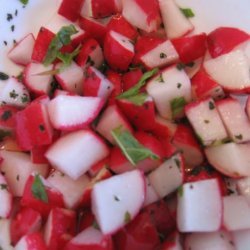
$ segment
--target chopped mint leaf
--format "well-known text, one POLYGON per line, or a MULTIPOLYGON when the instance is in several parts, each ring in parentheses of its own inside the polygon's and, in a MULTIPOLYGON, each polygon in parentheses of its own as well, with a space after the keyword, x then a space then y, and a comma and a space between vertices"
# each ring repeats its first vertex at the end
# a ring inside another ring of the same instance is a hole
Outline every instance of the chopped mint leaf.
POLYGON ((165 82, 164 81, 162 73, 161 73, 157 79, 156 80, 161 83, 165 82))
POLYGON ((130 222, 131 220, 131 215, 127 210, 124 216, 124 221, 126 224, 130 222))
POLYGON ((144 104, 146 99, 147 99, 148 95, 145 93, 139 93, 138 95, 132 96, 127 98, 127 100, 128 100, 134 104, 138 106, 140 106, 144 104))
POLYGON ((243 138, 242 134, 238 134, 240 135, 235 135, 235 138, 239 140, 242 140, 243 138))
POLYGON ((213 102, 211 100, 209 103, 209 109, 211 110, 215 109, 215 106, 213 102))
POLYGON ((3 190, 7 190, 8 188, 7 184, 0 184, 0 189, 3 190))
POLYGON ((128 130, 123 130, 121 126, 112 130, 111 133, 117 144, 120 148, 125 156, 131 163, 131 164, 135 165, 139 162, 147 158, 155 159, 159 159, 159 156, 155 154, 150 150, 139 143, 128 130))
POLYGON ((12 117, 12 113, 11 110, 5 110, 1 116, 1 120, 6 121, 10 118, 12 117))
POLYGON ((46 190, 42 181, 39 175, 37 173, 34 178, 34 179, 31 189, 33 195, 36 199, 46 202, 44 203, 48 203, 48 198, 46 190))
POLYGON ((118 198, 115 194, 114 196, 114 200, 118 202, 119 200, 120 202, 119 196, 118 198))
POLYGON ((177 190, 178 195, 181 197, 183 196, 183 186, 180 186, 177 190))
POLYGON ((74 25, 71 25, 67 26, 63 26, 53 39, 50 44, 44 60, 43 63, 46 66, 50 65, 57 57, 61 48, 65 45, 66 45, 70 44, 71 40, 71 36, 77 33, 78 33, 74 25))
POLYGON ((161 52, 160 55, 161 60, 162 59, 167 57, 167 55, 165 53, 161 52))
POLYGON ((4 80, 2 81, 7 80, 9 79, 9 77, 6 73, 2 72, 0 72, 0 80, 4 80))
POLYGON ((93 224, 92 222, 92 227, 98 230, 100 230, 100 228, 96 221, 94 220, 93 224))
POLYGON ((185 16, 185 17, 190 18, 195 16, 195 15, 191 8, 180 8, 180 9, 185 16))
POLYGON ((126 91, 116 97, 119 99, 125 99, 129 97, 134 96, 138 94, 141 88, 142 87, 147 83, 145 82, 159 71, 158 68, 156 68, 154 69, 143 74, 143 75, 136 85, 135 85, 126 91))
POLYGON ((171 102, 171 108, 173 117, 175 117, 182 112, 184 107, 186 104, 186 99, 185 101, 184 97, 178 97, 174 98, 171 102))
POLYGON ((23 5, 27 5, 29 1, 30 0, 19 0, 23 5))

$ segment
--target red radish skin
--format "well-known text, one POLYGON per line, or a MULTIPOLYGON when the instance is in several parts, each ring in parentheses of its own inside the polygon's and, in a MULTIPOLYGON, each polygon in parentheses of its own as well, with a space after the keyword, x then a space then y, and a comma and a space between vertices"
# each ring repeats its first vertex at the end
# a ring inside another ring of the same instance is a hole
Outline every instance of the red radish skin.
POLYGON ((74 22, 77 21, 80 16, 80 12, 83 2, 83 0, 73 0, 75 1, 69 0, 63 0, 58 10, 58 13, 61 15, 74 22))
POLYGON ((32 61, 40 63, 42 63, 45 58, 47 51, 51 42, 55 35, 54 33, 43 27, 42 27, 39 32, 35 41, 35 43, 32 54, 32 61))
POLYGON ((138 33, 135 27, 133 27, 121 14, 117 14, 113 16, 112 17, 109 22, 107 26, 107 28, 109 31, 112 30, 121 34, 127 37, 132 40, 135 40, 138 35, 138 33))
POLYGON ((88 170, 88 174, 92 177, 93 177, 97 176, 100 171, 102 171, 103 168, 107 168, 109 166, 110 158, 108 157, 104 159, 93 165, 89 171, 88 170))
POLYGON ((31 159, 33 163, 38 164, 48 164, 48 160, 45 157, 45 153, 47 150, 49 146, 48 145, 44 145, 42 146, 37 146, 32 148, 30 154, 31 152, 31 159))
POLYGON ((16 121, 15 117, 16 113, 20 110, 15 107, 7 105, 5 105, 0 107, 0 128, 5 131, 13 131, 15 129, 16 125, 16 121))
POLYGON ((129 89, 135 85, 141 78, 143 74, 142 70, 139 67, 138 69, 132 70, 127 72, 122 75, 123 90, 125 91, 129 89))
POLYGON ((195 99, 201 99, 209 97, 211 97, 216 100, 219 99, 221 99, 225 97, 225 95, 224 91, 220 85, 208 75, 204 69, 205 68, 201 68, 192 78, 191 80, 192 92, 194 96, 195 99))
POLYGON ((47 248, 44 242, 43 237, 41 234, 42 233, 34 233, 30 234, 23 236, 17 244, 16 243, 15 250, 32 250, 36 249, 37 250, 46 250, 47 248))
POLYGON ((214 58, 227 53, 234 49, 236 46, 246 41, 250 38, 249 34, 239 29, 231 27, 219 27, 208 34, 207 41, 208 48, 210 55, 214 58))
POLYGON ((11 236, 12 242, 14 245, 25 235, 32 233, 37 232, 41 229, 42 223, 42 218, 39 212, 35 211, 34 209, 28 208, 22 208, 15 216, 12 220, 10 230, 11 228, 11 236))
POLYGON ((15 45, 8 53, 8 58, 14 62, 15 63, 24 66, 31 62, 32 52, 35 43, 35 39, 32 33, 31 33, 27 35, 16 44, 15 45))
POLYGON ((180 61, 184 63, 188 63, 192 62, 197 59, 204 56, 206 51, 206 41, 207 37, 205 33, 202 33, 197 35, 191 36, 178 38, 171 41, 176 50, 179 55, 180 59, 180 61))

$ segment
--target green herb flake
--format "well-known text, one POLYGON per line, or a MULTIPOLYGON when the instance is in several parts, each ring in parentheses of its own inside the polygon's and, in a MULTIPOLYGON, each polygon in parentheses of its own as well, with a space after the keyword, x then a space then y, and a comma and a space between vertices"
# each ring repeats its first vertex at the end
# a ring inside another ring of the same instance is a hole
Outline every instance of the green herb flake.
POLYGON ((7 184, 0 184, 0 189, 3 190, 7 190, 8 188, 7 184))
POLYGON ((34 181, 32 185, 31 190, 33 195, 36 199, 46 202, 44 203, 48 203, 48 198, 46 190, 42 181, 39 175, 37 173, 34 178, 34 181))
POLYGON ((12 112, 9 110, 5 110, 1 116, 1 120, 6 121, 10 118, 12 117, 12 112))
POLYGON ((177 88, 180 89, 182 85, 181 83, 177 83, 177 88))
POLYGON ((171 104, 170 102, 173 117, 175 117, 180 114, 183 110, 185 105, 186 105, 186 99, 185 101, 184 97, 176 97, 178 98, 174 98, 171 102, 171 104))
POLYGON ((176 68, 180 71, 184 69, 185 68, 185 64, 181 63, 178 63, 176 66, 176 68))
POLYGON ((95 63, 89 55, 87 59, 87 64, 89 64, 91 66, 95 65, 95 63))
POLYGON ((18 181, 20 180, 20 176, 18 174, 16 177, 17 182, 18 181))
POLYGON ((131 215, 127 210, 126 213, 124 215, 124 221, 126 224, 130 222, 131 220, 131 215))
POLYGON ((178 168, 180 169, 181 165, 180 160, 176 158, 174 160, 178 168))
POLYGON ((235 135, 235 138, 239 140, 242 140, 243 138, 242 134, 238 134, 240 135, 235 135))
POLYGON ((155 75, 159 71, 158 68, 156 68, 154 69, 143 74, 143 75, 136 85, 135 85, 131 88, 121 94, 117 96, 117 99, 125 99, 129 97, 134 96, 138 94, 139 94, 140 89, 145 85, 148 79, 155 75))
POLYGON ((22 103, 26 103, 29 102, 29 98, 27 94, 24 93, 21 97, 21 101, 22 103))
POLYGON ((180 9, 185 16, 185 17, 190 18, 194 17, 195 15, 191 8, 180 8, 180 9))
POLYGON ((210 121, 205 119, 204 122, 204 123, 208 124, 210 121))
POLYGON ((211 110, 215 109, 215 106, 213 102, 211 101, 209 101, 209 109, 211 110))
POLYGON ((181 197, 183 197, 184 189, 183 191, 183 186, 180 186, 177 190, 178 195, 181 197))
POLYGON ((52 40, 50 44, 44 60, 43 63, 46 66, 50 65, 58 56, 60 52, 60 49, 65 45, 66 45, 70 44, 71 40, 71 36, 77 33, 78 33, 74 25, 71 25, 67 26, 63 26, 60 30, 52 40))
POLYGON ((0 72, 0 80, 4 81, 9 79, 9 77, 6 73, 2 72, 0 72))
POLYGON ((45 128, 43 124, 40 124, 39 126, 39 130, 42 132, 46 131, 45 130, 45 128))
POLYGON ((27 5, 29 1, 30 0, 19 0, 23 5, 27 5))
POLYGON ((92 227, 96 229, 96 230, 100 230, 100 228, 97 222, 94 220, 92 224, 92 227))
POLYGON ((165 53, 161 52, 160 55, 161 60, 162 59, 167 57, 167 55, 165 53))
POLYGON ((123 130, 121 126, 112 130, 111 133, 117 144, 120 148, 125 156, 131 163, 131 164, 135 165, 139 162, 147 158, 155 159, 159 159, 159 156, 155 154, 150 150, 139 143, 128 130, 123 130))
POLYGON ((132 96, 127 98, 127 100, 138 106, 142 106, 145 102, 148 97, 149 96, 145 93, 139 93, 138 95, 132 96))
POLYGON ((157 81, 161 83, 164 83, 166 81, 164 81, 162 73, 159 75, 160 76, 156 78, 156 82, 157 81))
POLYGON ((120 201, 119 196, 118 198, 115 194, 114 196, 114 200, 118 202, 120 201))
POLYGON ((18 95, 14 89, 9 93, 10 98, 16 99, 18 96, 18 95))
POLYGON ((184 65, 191 68, 195 65, 195 62, 190 62, 186 64, 184 65))

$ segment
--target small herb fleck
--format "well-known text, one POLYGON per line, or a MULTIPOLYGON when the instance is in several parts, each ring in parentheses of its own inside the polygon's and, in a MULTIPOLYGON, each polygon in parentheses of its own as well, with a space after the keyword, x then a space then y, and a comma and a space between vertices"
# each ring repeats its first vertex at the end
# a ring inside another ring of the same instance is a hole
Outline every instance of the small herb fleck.
POLYGON ((119 201, 121 200, 115 195, 114 196, 114 200, 118 202, 119 201))
POLYGON ((94 228, 98 230, 100 229, 100 228, 96 221, 93 221, 92 226, 94 228))
POLYGON ((165 53, 161 52, 160 55, 161 60, 162 59, 167 57, 167 55, 165 53))
POLYGON ((184 65, 191 68, 195 65, 195 62, 190 62, 186 64, 184 65))
POLYGON ((91 66, 93 66, 95 63, 90 56, 88 56, 87 63, 91 66))
POLYGON ((9 77, 6 73, 2 72, 0 72, 0 80, 8 80, 9 78, 9 77))
POLYGON ((189 185, 190 189, 193 189, 194 188, 192 184, 189 185))
POLYGON ((44 185, 39 175, 37 175, 39 174, 35 175, 33 184, 32 185, 31 190, 33 195, 36 199, 46 202, 44 203, 48 203, 48 196, 44 185))
POLYGON ((180 89, 182 85, 181 83, 177 83, 177 88, 180 89))
POLYGON ((180 8, 180 9, 185 16, 185 17, 190 18, 195 16, 195 15, 191 8, 180 8))
POLYGON ((178 63, 176 66, 177 69, 179 70, 183 70, 185 68, 185 64, 181 63, 178 63))
POLYGON ((19 15, 18 14, 18 10, 16 8, 15 12, 15 16, 19 15))
POLYGON ((39 126, 39 130, 43 132, 45 131, 45 128, 43 124, 40 124, 39 126))
POLYGON ((210 121, 208 120, 204 120, 204 123, 208 124, 210 121))
POLYGON ((211 101, 209 101, 209 109, 211 110, 215 109, 215 106, 213 102, 211 101))
POLYGON ((5 110, 1 116, 1 120, 6 121, 12 116, 12 112, 9 110, 5 110))
POLYGON ((242 134, 238 134, 240 135, 235 135, 235 138, 239 140, 242 140, 243 138, 242 134))
POLYGON ((18 95, 15 90, 14 88, 9 94, 10 98, 16 99, 18 96, 18 95))
POLYGON ((1 191, 2 190, 7 190, 8 187, 7 184, 0 184, 1 191))
POLYGON ((18 180, 19 182, 20 177, 18 174, 16 177, 17 182, 18 180))
POLYGON ((7 13, 7 19, 6 17, 7 21, 11 21, 13 19, 13 15, 9 13, 7 13))
POLYGON ((27 103, 29 100, 29 98, 27 94, 23 94, 21 98, 22 103, 27 103))
POLYGON ((3 41, 3 42, 6 47, 8 43, 6 42, 8 41, 3 41))
POLYGON ((174 160, 178 168, 180 169, 180 160, 176 158, 174 160))
POLYGON ((19 0, 22 4, 27 5, 29 1, 30 0, 19 0))
POLYGON ((161 75, 160 73, 159 78, 158 76, 156 80, 161 83, 165 82, 164 81, 162 73, 161 75))
POLYGON ((179 196, 182 197, 183 195, 183 186, 180 186, 177 191, 179 196))
POLYGON ((129 212, 127 210, 124 216, 124 221, 125 223, 129 223, 131 220, 131 216, 129 212))
POLYGON ((11 25, 11 30, 13 33, 15 29, 15 25, 11 25))

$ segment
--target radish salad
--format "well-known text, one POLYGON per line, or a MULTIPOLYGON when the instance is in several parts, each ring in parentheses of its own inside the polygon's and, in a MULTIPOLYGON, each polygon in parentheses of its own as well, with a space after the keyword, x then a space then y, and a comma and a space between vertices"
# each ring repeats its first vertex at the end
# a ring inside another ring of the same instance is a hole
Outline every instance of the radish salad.
MULTIPOLYGON (((15 76, 0 72, 0 237, 0 250, 167 250, 250 250, 250 36, 246 31, 233 27, 222 26, 208 33, 195 33, 192 21, 196 14, 191 8, 180 6, 173 0, 62 0, 57 13, 46 27, 42 24, 37 35, 29 33, 15 43, 8 53, 8 59, 23 68, 20 74, 15 76)), ((19 0, 24 7, 30 3, 26 0, 19 0)), ((11 21, 13 16, 9 13, 6 20, 11 21)))

